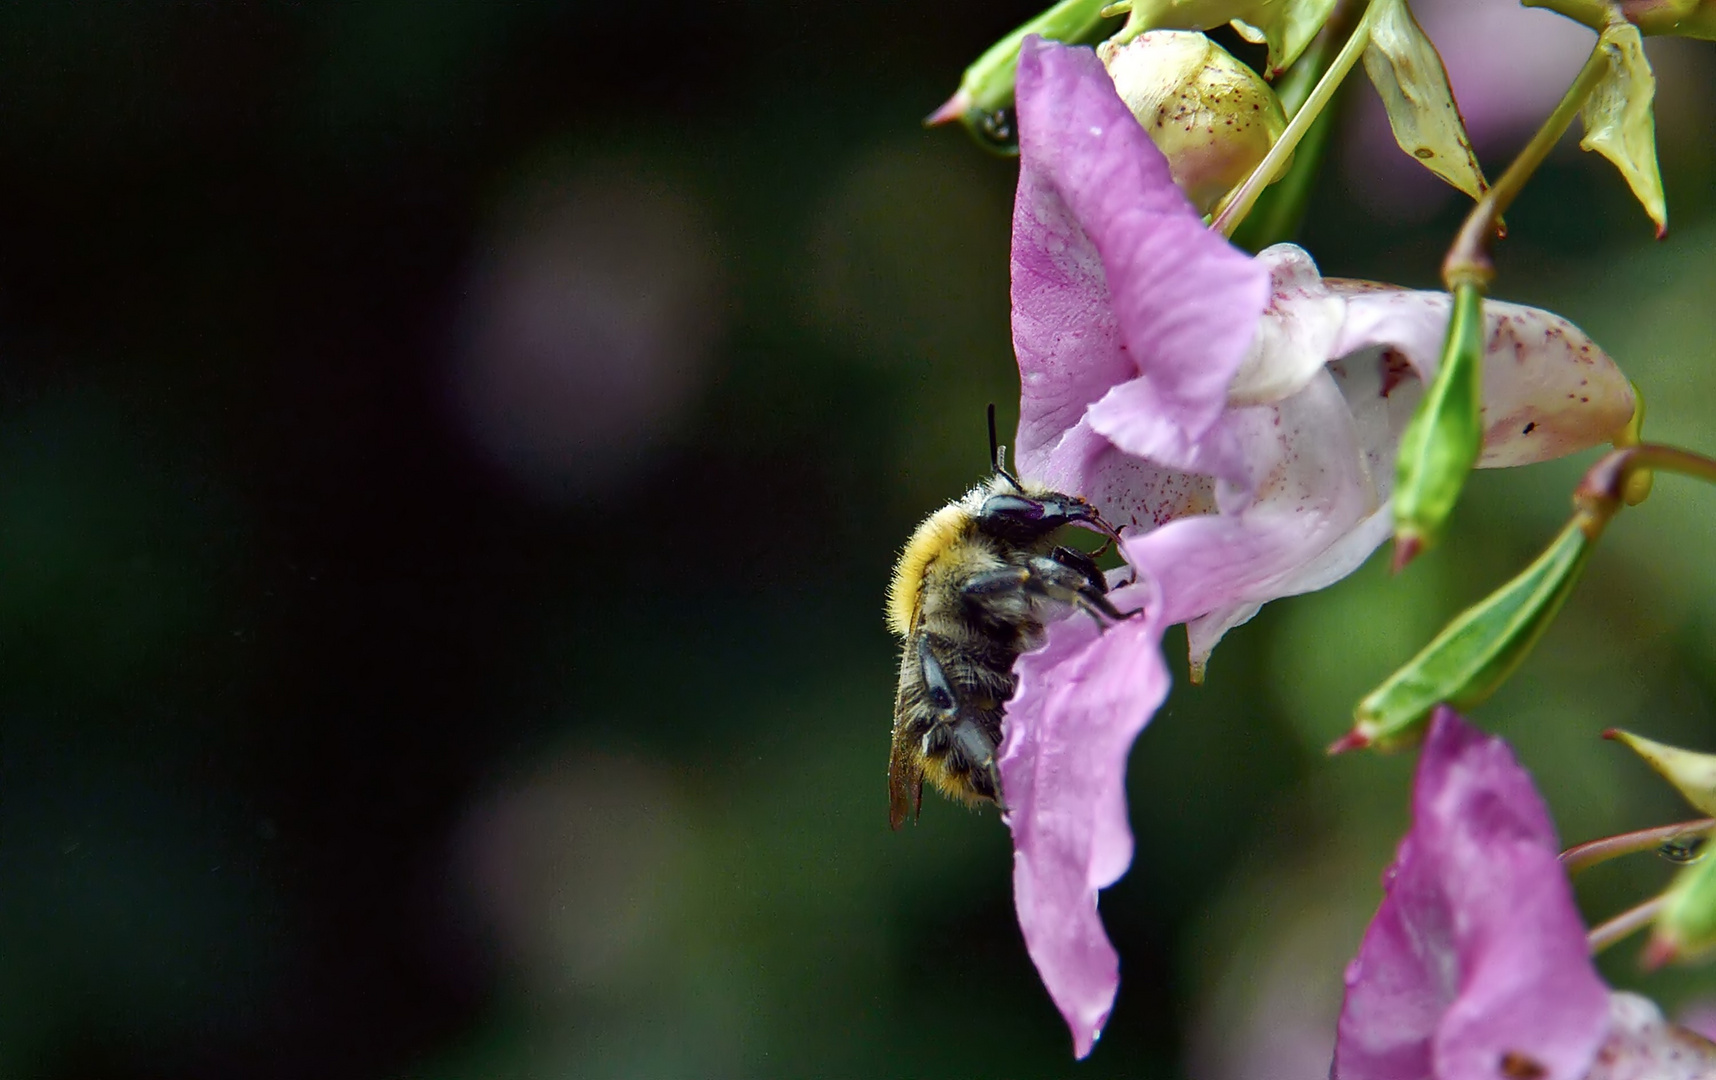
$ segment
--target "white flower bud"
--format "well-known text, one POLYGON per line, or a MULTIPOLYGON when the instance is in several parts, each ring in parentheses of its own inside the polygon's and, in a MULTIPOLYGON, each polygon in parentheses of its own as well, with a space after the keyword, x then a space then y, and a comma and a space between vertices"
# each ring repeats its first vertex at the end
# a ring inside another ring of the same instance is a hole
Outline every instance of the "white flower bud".
POLYGON ((1154 29, 1119 47, 1107 42, 1097 50, 1122 99, 1167 158, 1173 179, 1200 211, 1207 213, 1261 161, 1287 124, 1279 99, 1262 78, 1200 32, 1154 29))

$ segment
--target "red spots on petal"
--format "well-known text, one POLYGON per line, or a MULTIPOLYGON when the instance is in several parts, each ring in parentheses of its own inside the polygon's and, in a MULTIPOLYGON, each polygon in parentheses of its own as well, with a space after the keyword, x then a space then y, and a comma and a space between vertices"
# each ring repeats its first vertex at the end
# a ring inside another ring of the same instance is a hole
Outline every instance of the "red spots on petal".
POLYGON ((1413 373, 1411 365, 1404 355, 1394 348, 1384 349, 1379 361, 1381 368, 1381 380, 1380 395, 1386 399, 1400 383, 1413 373))
POLYGON ((1538 1080, 1547 1075, 1548 1069, 1544 1064, 1524 1053, 1517 1051, 1508 1051, 1502 1055, 1498 1067, 1499 1074, 1509 1080, 1538 1080))

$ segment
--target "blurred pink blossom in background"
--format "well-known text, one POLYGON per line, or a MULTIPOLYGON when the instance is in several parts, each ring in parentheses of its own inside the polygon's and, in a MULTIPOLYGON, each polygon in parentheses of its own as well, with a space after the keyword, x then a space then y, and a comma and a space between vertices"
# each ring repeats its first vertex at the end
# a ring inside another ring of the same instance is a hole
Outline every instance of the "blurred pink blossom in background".
POLYGON ((455 399, 465 427, 481 451, 526 486, 549 499, 577 497, 623 483, 661 447, 697 400, 723 329, 722 274, 712 230, 697 195, 687 187, 620 162, 543 168, 508 191, 488 233, 488 244, 472 265, 454 376, 455 399))

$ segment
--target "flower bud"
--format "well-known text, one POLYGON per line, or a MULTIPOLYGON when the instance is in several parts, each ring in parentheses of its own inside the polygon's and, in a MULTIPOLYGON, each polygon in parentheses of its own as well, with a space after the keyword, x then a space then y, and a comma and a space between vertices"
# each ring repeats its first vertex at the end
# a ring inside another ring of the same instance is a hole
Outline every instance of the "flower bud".
POLYGON ((1287 125, 1279 99, 1262 78, 1200 32, 1176 30, 1152 30, 1121 46, 1106 43, 1097 49, 1122 99, 1167 159, 1173 179, 1200 211, 1206 213, 1258 165, 1287 125))
POLYGON ((1594 545, 1590 522, 1576 516, 1551 546, 1525 571, 1453 620, 1427 647, 1358 704, 1355 727, 1331 748, 1331 752, 1367 747, 1388 750, 1414 742, 1422 733, 1427 716, 1441 702, 1461 709, 1477 704, 1495 690, 1527 656, 1570 593, 1594 545))
POLYGON ((1395 571, 1402 569, 1416 554, 1439 539, 1482 448, 1481 374, 1485 345, 1485 327, 1482 292, 1472 285, 1456 287, 1447 337, 1438 371, 1401 438, 1394 495, 1395 537, 1395 571))
POLYGON ((956 93, 924 121, 930 126, 958 120, 982 146, 1004 155, 1018 154, 1017 135, 1013 114, 1015 76, 1020 48, 1025 39, 1034 34, 1053 41, 1075 42, 1092 41, 1109 27, 1109 20, 1103 13, 1107 0, 1063 0, 1020 26, 989 48, 966 70, 956 93))
POLYGON ((1696 957, 1716 949, 1716 860, 1707 859, 1680 870, 1666 892, 1653 932, 1644 952, 1644 963, 1647 968, 1656 968, 1668 962, 1696 957))

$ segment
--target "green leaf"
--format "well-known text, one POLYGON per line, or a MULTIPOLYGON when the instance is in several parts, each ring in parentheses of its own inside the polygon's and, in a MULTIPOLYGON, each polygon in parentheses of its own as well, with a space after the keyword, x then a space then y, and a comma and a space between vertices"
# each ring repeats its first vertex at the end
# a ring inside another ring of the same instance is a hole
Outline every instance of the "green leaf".
POLYGON ((1666 229, 1666 203, 1657 159, 1652 105, 1656 83, 1644 51, 1639 28, 1622 22, 1603 29, 1597 46, 1607 54, 1609 70, 1593 90, 1581 113, 1586 131, 1580 147, 1600 153, 1618 168, 1633 192, 1656 225, 1660 236, 1666 229))
POLYGON ((1488 187, 1466 132, 1439 53, 1414 18, 1405 0, 1372 0, 1381 7, 1371 14, 1371 42, 1364 55, 1365 70, 1382 98, 1397 145, 1432 172, 1476 200, 1488 187))
POLYGON ((1461 285, 1455 289, 1447 339, 1438 371, 1401 438, 1394 497, 1397 569, 1418 551, 1434 544, 1439 539, 1482 448, 1481 403, 1481 373, 1484 340, 1483 297, 1476 285, 1461 285))
POLYGON ((1634 751, 1677 790, 1694 807, 1708 816, 1716 816, 1716 755, 1694 752, 1663 744, 1617 728, 1604 733, 1605 737, 1620 741, 1634 751))
POLYGON ((1254 5, 1244 16, 1231 19, 1232 28, 1246 40, 1254 44, 1266 44, 1268 48, 1268 63, 1271 75, 1278 75, 1297 60, 1328 19, 1334 7, 1335 0, 1276 0, 1276 2, 1254 5))
POLYGON ((1485 700, 1526 658, 1572 590, 1595 542, 1582 518, 1575 518, 1537 560, 1518 576, 1452 621, 1431 643, 1358 705, 1354 730, 1336 745, 1340 748, 1374 747, 1385 750, 1416 741, 1430 712, 1442 702, 1464 710, 1485 700))

